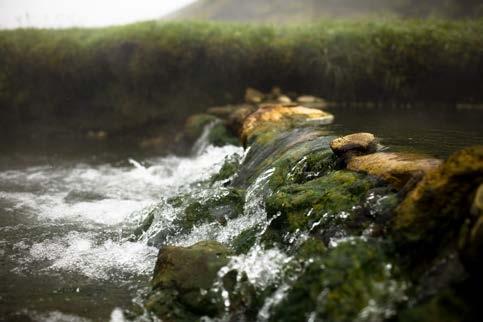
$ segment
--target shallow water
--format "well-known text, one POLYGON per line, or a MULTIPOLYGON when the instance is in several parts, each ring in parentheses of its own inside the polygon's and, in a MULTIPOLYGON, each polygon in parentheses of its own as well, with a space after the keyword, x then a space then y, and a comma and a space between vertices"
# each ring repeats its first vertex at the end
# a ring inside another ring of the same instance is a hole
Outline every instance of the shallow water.
POLYGON ((445 158, 457 150, 466 146, 483 144, 483 108, 461 108, 440 106, 414 107, 391 107, 385 106, 377 107, 337 106, 328 110, 335 115, 335 122, 330 127, 337 135, 344 135, 356 132, 369 132, 374 134, 380 139, 382 144, 394 151, 408 151, 426 153, 436 157, 445 158))
MULTIPOLYGON (((134 240, 131 234, 152 208, 161 201, 180 193, 187 193, 203 197, 194 183, 208 178, 219 170, 226 156, 244 153, 240 148, 229 146, 221 148, 199 145, 197 154, 191 157, 148 156, 120 149, 106 150, 100 155, 87 149, 77 157, 40 151, 20 154, 13 146, 0 159, 0 320, 81 321, 85 319, 96 321, 121 321, 124 314, 117 308, 131 309, 147 287, 158 249, 149 245, 150 235, 134 240)), ((334 134, 339 135, 360 131, 368 131, 376 134, 389 149, 417 151, 443 157, 464 146, 483 143, 483 110, 427 109, 373 109, 349 107, 338 107, 330 110, 336 117, 335 123, 327 128, 334 134)), ((190 245, 204 239, 215 239, 225 242, 247 227, 259 224, 265 219, 263 207, 258 203, 265 178, 271 173, 269 168, 249 190, 246 215, 224 226, 203 224, 187 235, 179 236, 169 242, 181 245, 190 245)), ((265 253, 257 248, 246 255, 233 258, 230 264, 234 267, 245 267, 248 277, 261 284, 267 282, 259 278, 274 278, 278 263, 287 259, 275 250, 265 253), (256 267, 260 257, 264 257, 266 266, 256 267)), ((177 215, 167 209, 161 213, 160 225, 169 225, 171 217, 177 215)), ((29 151, 24 145, 19 151, 29 151)), ((282 285, 279 293, 285 292, 282 285)))

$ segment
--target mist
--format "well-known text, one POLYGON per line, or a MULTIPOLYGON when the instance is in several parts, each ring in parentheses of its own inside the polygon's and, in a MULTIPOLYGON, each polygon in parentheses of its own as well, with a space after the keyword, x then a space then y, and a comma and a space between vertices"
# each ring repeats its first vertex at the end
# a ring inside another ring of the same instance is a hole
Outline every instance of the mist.
POLYGON ((73 0, 2 0, 0 3, 0 29, 7 29, 22 27, 56 28, 71 27, 95 27, 124 24, 143 20, 156 19, 162 16, 178 9, 194 1, 195 0, 139 0, 135 1, 131 0, 85 0, 81 1, 73 0))

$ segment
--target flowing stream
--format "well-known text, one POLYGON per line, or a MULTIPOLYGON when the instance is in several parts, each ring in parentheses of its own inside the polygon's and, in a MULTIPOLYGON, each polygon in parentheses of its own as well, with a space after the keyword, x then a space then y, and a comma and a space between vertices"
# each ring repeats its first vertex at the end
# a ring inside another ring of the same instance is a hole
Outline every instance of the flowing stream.
MULTIPOLYGON (((39 162, 25 166, 12 166, 12 162, 4 162, 0 174, 0 320, 19 321, 122 321, 126 318, 122 310, 134 308, 147 289, 158 251, 152 242, 159 230, 169 225, 176 214, 166 207, 156 213, 155 224, 142 237, 133 238, 133 232, 153 209, 165 200, 182 193, 203 199, 203 193, 196 183, 208 179, 219 171, 226 157, 237 154, 243 158, 242 148, 232 146, 218 147, 209 146, 200 140, 192 157, 169 156, 140 158, 134 156, 113 162, 39 162)), ((329 128, 335 134, 345 134, 356 131, 371 131, 383 138, 382 142, 397 149, 416 150, 446 156, 459 147, 483 142, 482 111, 442 111, 439 118, 432 118, 433 113, 430 109, 413 114, 398 109, 383 117, 371 110, 356 110, 348 108, 330 111, 336 115, 336 123, 329 128)), ((176 235, 166 242, 178 245, 191 245, 201 240, 212 239, 225 242, 245 228, 262 223, 266 220, 263 207, 259 202, 265 180, 271 174, 269 169, 260 175, 254 186, 248 188, 245 215, 222 226, 204 225, 197 227, 188 235, 176 235)), ((254 284, 262 284, 277 277, 277 267, 286 261, 286 256, 274 250, 265 252, 256 248, 242 257, 234 257, 229 266, 242 267, 254 284)), ((261 318, 266 316, 270 303, 286 291, 282 284, 260 313, 261 318)))

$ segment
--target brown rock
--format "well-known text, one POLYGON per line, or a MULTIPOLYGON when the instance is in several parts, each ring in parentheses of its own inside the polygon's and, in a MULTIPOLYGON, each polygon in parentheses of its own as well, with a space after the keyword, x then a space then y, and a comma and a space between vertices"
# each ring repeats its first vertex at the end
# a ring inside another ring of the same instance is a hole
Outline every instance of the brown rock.
POLYGON ((227 126, 234 135, 240 136, 241 134, 241 130, 244 122, 247 117, 254 112, 255 112, 256 108, 252 105, 248 104, 247 104, 237 106, 236 107, 233 111, 228 117, 227 122, 226 121, 227 126))
POLYGON ((244 121, 241 132, 241 138, 242 142, 246 142, 247 138, 251 136, 255 131, 268 123, 279 124, 298 121, 313 122, 319 122, 325 124, 327 124, 333 121, 333 115, 317 109, 312 109, 301 106, 289 107, 281 105, 276 105, 268 104, 261 107, 255 112, 248 116, 244 121))
POLYGON ((282 95, 277 98, 277 102, 283 104, 291 104, 292 102, 292 101, 288 96, 282 95))
POLYGON ((261 103, 264 99, 265 95, 261 92, 255 89, 249 87, 249 88, 246 89, 245 96, 245 101, 248 103, 256 104, 261 103))
POLYGON ((363 154, 372 153, 376 151, 377 147, 377 141, 374 135, 370 133, 357 133, 338 138, 334 140, 329 144, 334 153, 339 156, 343 155, 348 152, 351 152, 357 154, 363 154))
POLYGON ((418 175, 420 176, 425 174, 429 171, 436 168, 441 164, 441 160, 430 158, 425 158, 420 155, 415 154, 389 153, 380 152, 367 155, 350 157, 347 163, 347 168, 353 171, 364 172, 379 177, 383 179, 395 187, 400 189, 412 178, 418 175))
MULTIPOLYGON (((458 235, 464 222, 468 220, 474 222, 474 216, 470 215, 473 199, 478 188, 483 182, 483 146, 476 146, 461 150, 453 154, 441 165, 431 170, 405 198, 396 210, 393 228, 399 240, 408 243, 417 243, 422 245, 441 246, 453 242, 458 235)), ((481 227, 471 229, 475 231, 481 231, 481 227)), ((480 223, 473 227, 479 227, 480 223)), ((476 236, 478 232, 472 232, 476 236)))
POLYGON ((319 99, 317 97, 308 95, 302 95, 304 96, 300 96, 297 98, 297 102, 301 104, 312 103, 314 103, 318 101, 319 99))

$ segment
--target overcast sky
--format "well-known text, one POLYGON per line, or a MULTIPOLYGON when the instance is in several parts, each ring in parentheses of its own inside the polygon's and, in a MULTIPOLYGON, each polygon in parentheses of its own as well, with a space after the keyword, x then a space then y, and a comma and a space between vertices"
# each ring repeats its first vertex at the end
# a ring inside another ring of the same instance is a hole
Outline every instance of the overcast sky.
POLYGON ((194 1, 195 0, 0 0, 0 28, 32 27, 59 27, 82 26, 103 26, 128 23, 143 20, 155 19, 174 11, 194 1))

